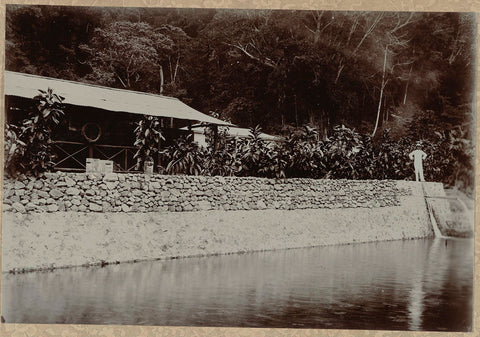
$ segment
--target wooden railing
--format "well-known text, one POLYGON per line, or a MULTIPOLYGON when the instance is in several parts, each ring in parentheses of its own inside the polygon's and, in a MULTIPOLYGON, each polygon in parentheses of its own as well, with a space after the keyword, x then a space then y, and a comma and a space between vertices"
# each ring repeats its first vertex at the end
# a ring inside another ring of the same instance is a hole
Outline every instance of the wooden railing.
POLYGON ((57 155, 57 158, 54 165, 54 169, 62 171, 73 171, 82 172, 86 170, 86 158, 95 158, 107 160, 112 160, 114 163, 114 172, 136 172, 136 162, 133 157, 135 152, 135 148, 131 146, 108 145, 98 144, 89 144, 77 142, 65 141, 53 141, 54 149, 57 155))

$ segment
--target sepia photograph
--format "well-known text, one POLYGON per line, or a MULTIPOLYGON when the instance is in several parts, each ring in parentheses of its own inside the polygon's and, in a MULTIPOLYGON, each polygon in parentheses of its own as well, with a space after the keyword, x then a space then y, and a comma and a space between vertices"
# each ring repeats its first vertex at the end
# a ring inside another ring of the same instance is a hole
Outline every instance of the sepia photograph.
POLYGON ((477 13, 468 12, 359 11, 198 8, 90 7, 6 4, 5 29, 3 139, 1 323, 146 326, 323 329, 401 331, 474 332, 475 133, 477 50, 477 13))

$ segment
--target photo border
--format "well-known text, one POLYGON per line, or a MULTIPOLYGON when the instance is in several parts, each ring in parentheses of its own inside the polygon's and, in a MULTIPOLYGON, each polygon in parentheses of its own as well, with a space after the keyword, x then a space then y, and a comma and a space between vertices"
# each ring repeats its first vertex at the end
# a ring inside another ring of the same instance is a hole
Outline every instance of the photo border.
MULTIPOLYGON (((31 324, 0 324, 0 336, 103 336, 107 337, 128 336, 154 337, 159 336, 240 336, 244 337, 257 336, 291 336, 296 337, 319 336, 373 336, 377 337, 392 336, 400 337, 413 335, 418 336, 475 336, 480 335, 480 299, 479 295, 480 275, 480 242, 478 213, 480 209, 477 199, 477 194, 480 184, 479 180, 480 146, 475 147, 475 231, 474 245, 475 249, 474 266, 474 274, 473 331, 469 333, 452 333, 369 330, 291 329, 251 328, 170 327, 148 326, 104 325, 31 324)), ((445 0, 392 0, 388 1, 376 0, 305 0, 301 1, 289 0, 180 0, 176 1, 170 0, 107 0, 71 1, 55 0, 17 1, 1 0, 0 11, 1 15, 0 34, 0 96, 4 96, 5 33, 6 4, 13 4, 118 7, 160 7, 183 8, 294 9, 302 10, 309 9, 366 11, 405 11, 452 12, 477 12, 477 18, 476 90, 475 108, 477 112, 480 106, 478 98, 480 91, 478 86, 480 75, 478 64, 479 46, 478 42, 480 1, 466 1, 462 3, 445 0)), ((4 124, 5 99, 2 99, 0 105, 1 110, 0 123, 4 124)), ((476 144, 480 134, 480 123, 475 117, 476 129, 476 144)), ((0 151, 0 159, 3 163, 3 145, 0 151)), ((0 180, 3 186, 3 164, 0 180)), ((1 140, 5 138, 1 127, 1 140)), ((0 229, 0 242, 3 235, 0 229)), ((0 192, 3 199, 3 187, 0 192)))

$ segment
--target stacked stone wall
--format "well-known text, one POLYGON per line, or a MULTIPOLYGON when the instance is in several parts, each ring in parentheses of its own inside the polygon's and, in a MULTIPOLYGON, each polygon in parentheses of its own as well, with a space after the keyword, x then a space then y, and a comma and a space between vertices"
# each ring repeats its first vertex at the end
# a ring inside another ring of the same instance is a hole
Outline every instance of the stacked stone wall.
POLYGON ((39 178, 23 177, 13 180, 5 179, 3 211, 25 213, 67 211, 76 212, 174 212, 220 210, 224 211, 275 209, 284 210, 334 208, 369 208, 399 206, 401 197, 413 195, 410 184, 399 185, 396 181, 375 181, 293 179, 282 180, 259 178, 151 175, 137 174, 106 174, 66 173, 59 172, 46 174, 39 178))

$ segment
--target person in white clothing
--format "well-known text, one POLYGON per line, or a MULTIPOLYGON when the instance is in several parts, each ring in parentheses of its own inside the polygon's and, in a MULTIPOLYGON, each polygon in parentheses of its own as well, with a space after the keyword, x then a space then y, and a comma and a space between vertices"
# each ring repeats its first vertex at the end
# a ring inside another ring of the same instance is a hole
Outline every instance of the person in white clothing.
POLYGON ((423 167, 423 160, 426 159, 427 155, 424 151, 421 150, 421 146, 418 142, 416 148, 416 149, 409 154, 409 156, 410 160, 414 160, 414 165, 415 171, 416 181, 426 181, 424 180, 423 167))

